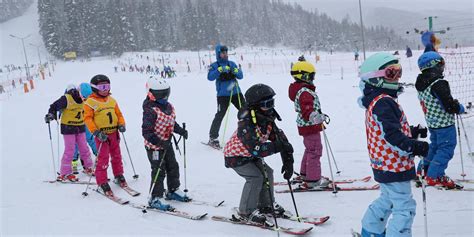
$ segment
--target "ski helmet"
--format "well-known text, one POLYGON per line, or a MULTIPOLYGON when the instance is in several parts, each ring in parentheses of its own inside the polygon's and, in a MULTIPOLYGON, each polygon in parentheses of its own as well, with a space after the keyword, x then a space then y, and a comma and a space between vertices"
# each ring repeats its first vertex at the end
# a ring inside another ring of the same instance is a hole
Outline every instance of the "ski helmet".
POLYGON ((300 80, 311 84, 314 79, 315 73, 315 67, 310 63, 306 61, 298 61, 293 65, 290 73, 293 77, 296 80, 300 80))
POLYGON ((162 99, 167 100, 170 94, 170 86, 166 80, 162 78, 159 78, 151 76, 148 80, 147 82, 147 86, 150 92, 156 100, 158 100, 162 99))
POLYGON ((89 97, 92 93, 92 89, 89 83, 81 83, 79 86, 81 96, 85 99, 85 98, 89 97))
POLYGON ((274 107, 274 98, 273 98, 276 94, 272 88, 264 84, 257 84, 252 86, 246 91, 245 96, 246 102, 250 108, 265 108, 269 109, 274 107))
POLYGON ((97 93, 102 96, 106 96, 109 94, 105 95, 105 93, 100 94, 98 88, 96 88, 97 85, 102 84, 110 84, 110 80, 107 76, 100 74, 93 76, 90 82, 92 89, 93 92, 96 93, 97 93))
POLYGON ((438 53, 433 51, 429 51, 429 52, 424 53, 419 57, 418 61, 418 65, 421 71, 432 68, 439 67, 444 70, 444 66, 445 62, 442 56, 438 53))
POLYGON ((386 68, 392 65, 396 65, 400 62, 396 57, 389 53, 381 52, 372 55, 364 61, 360 67, 360 72, 359 70, 360 76, 362 81, 373 86, 378 87, 389 89, 393 89, 397 90, 399 89, 398 80, 401 76, 401 67, 402 66, 398 65, 398 73, 395 78, 394 78, 389 81, 383 75, 379 75, 377 72, 386 68))

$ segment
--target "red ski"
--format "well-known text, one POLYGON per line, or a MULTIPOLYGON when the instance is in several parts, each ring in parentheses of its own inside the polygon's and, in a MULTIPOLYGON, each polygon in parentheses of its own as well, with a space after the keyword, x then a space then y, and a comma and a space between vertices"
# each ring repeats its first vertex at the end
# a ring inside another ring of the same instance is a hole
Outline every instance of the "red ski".
POLYGON ((262 228, 265 229, 275 231, 280 231, 288 234, 297 235, 303 235, 309 232, 313 229, 313 227, 303 228, 290 228, 279 226, 278 230, 274 224, 267 221, 267 223, 265 224, 260 224, 252 222, 249 222, 243 221, 233 215, 231 216, 233 217, 214 216, 213 215, 211 219, 215 221, 227 222, 228 223, 244 225, 262 228))
MULTIPOLYGON (((381 187, 380 186, 379 184, 375 184, 371 186, 365 186, 345 187, 337 187, 336 190, 339 191, 362 191, 373 190, 377 190, 381 187)), ((293 187, 293 192, 312 192, 329 191, 333 191, 333 188, 331 187, 320 188, 306 189, 295 187, 294 189, 293 187)), ((288 193, 291 191, 288 189, 284 189, 286 190, 275 190, 276 193, 288 193)))
MULTIPOLYGON (((335 183, 338 184, 342 184, 358 182, 366 182, 370 181, 372 177, 371 176, 367 176, 362 178, 348 179, 344 179, 336 180, 335 183)), ((302 180, 294 179, 289 182, 292 184, 297 184, 302 183, 302 180)), ((274 182, 274 184, 275 186, 280 185, 287 185, 287 182, 283 181, 284 182, 274 182)))

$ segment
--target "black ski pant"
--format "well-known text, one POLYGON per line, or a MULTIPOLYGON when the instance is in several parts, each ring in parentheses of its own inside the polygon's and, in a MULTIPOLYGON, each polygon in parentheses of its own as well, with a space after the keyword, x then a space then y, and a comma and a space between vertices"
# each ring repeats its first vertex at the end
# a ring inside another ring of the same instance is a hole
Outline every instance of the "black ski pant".
POLYGON ((231 96, 233 97, 231 99, 230 96, 217 96, 217 111, 213 120, 210 130, 209 134, 210 138, 214 138, 215 139, 219 137, 219 130, 223 119, 230 104, 228 103, 231 102, 238 110, 245 102, 244 95, 243 97, 242 93, 239 93, 231 96), (239 97, 240 99, 240 106, 239 103, 239 97))
POLYGON ((157 197, 163 197, 164 191, 164 183, 165 175, 167 178, 167 187, 169 192, 172 192, 178 189, 180 185, 179 176, 179 166, 176 160, 174 151, 173 149, 159 150, 153 150, 146 148, 147 155, 152 168, 151 175, 151 179, 150 190, 153 185, 155 177, 159 170, 159 173, 157 178, 156 183, 152 191, 152 198, 157 197), (162 159, 164 159, 162 163, 161 163, 162 159))

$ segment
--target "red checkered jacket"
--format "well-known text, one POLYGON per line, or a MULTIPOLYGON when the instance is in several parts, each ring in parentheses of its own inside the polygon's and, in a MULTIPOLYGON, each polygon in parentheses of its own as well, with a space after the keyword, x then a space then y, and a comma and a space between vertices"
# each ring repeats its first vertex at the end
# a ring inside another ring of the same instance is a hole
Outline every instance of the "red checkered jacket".
POLYGON ((146 148, 154 150, 158 150, 163 149, 162 143, 169 142, 176 125, 175 119, 176 117, 175 111, 173 106, 169 102, 166 106, 166 113, 160 108, 156 102, 147 99, 144 103, 143 108, 143 119, 142 132, 146 148))
MULTIPOLYGON (((366 110, 366 126, 367 142, 371 164, 371 167, 376 170, 387 171, 397 173, 411 170, 414 166, 414 161, 410 158, 408 153, 388 143, 384 136, 385 135, 381 126, 373 113, 374 106, 380 99, 385 98, 393 99, 392 97, 385 94, 381 94, 375 97, 366 110)), ((410 128, 405 115, 402 109, 397 102, 398 108, 401 112, 400 122, 402 131, 407 137, 411 137, 410 128)))

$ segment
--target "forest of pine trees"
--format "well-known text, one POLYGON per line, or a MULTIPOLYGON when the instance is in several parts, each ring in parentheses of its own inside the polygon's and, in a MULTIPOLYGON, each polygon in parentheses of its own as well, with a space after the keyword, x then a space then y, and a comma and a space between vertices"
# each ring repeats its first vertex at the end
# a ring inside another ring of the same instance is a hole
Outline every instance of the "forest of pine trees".
POLYGON ((13 18, 19 16, 24 13, 27 9, 33 2, 33 0, 0 0, 0 23, 4 22, 13 18))
MULTIPOLYGON (((158 50, 163 51, 207 49, 219 42, 231 46, 249 45, 258 46, 273 46, 277 45, 315 50, 337 50, 352 51, 357 48, 361 49, 360 26, 347 20, 337 22, 327 15, 306 11, 300 6, 287 4, 279 0, 167 0, 62 0, 38 0, 39 19, 40 31, 46 47, 51 54, 60 57, 67 51, 75 51, 79 57, 88 57, 93 52, 118 55, 127 51, 135 51, 158 50)), ((365 29, 366 47, 371 50, 403 48, 407 42, 388 28, 380 27, 365 29)))

